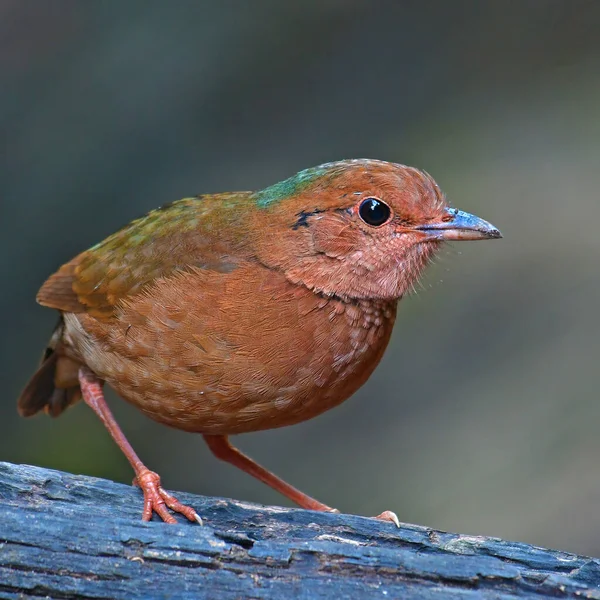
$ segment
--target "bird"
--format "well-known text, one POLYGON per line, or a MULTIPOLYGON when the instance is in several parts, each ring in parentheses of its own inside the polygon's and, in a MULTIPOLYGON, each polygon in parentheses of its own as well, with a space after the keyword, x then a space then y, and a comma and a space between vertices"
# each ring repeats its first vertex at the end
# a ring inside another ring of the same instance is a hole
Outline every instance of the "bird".
MULTIPOLYGON (((409 293, 445 242, 502 238, 500 231, 484 219, 451 207, 433 177, 417 168, 375 159, 349 159, 311 167, 259 191, 216 193, 184 198, 155 209, 70 260, 48 278, 37 293, 38 304, 59 311, 59 320, 38 368, 18 399, 18 413, 27 417, 42 411, 55 418, 81 398, 98 416, 133 467, 135 483, 143 493, 142 519, 147 522, 155 514, 166 523, 176 523, 175 513, 202 524, 202 519, 193 507, 182 504, 162 486, 160 476, 143 463, 125 437, 104 398, 103 385, 108 384, 123 399, 155 421, 180 430, 201 434, 214 455, 264 482, 306 510, 338 511, 300 491, 241 453, 229 440, 229 436, 292 425, 311 419, 345 401, 367 381, 382 358, 392 332, 399 300, 409 293)), ((400 523, 394 513, 386 510, 375 518, 400 523)))

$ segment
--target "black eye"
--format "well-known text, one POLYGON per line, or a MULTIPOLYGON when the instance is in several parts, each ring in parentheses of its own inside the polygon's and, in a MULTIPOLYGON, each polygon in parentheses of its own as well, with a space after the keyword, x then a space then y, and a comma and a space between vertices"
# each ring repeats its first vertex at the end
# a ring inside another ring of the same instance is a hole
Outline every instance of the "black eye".
POLYGON ((369 225, 377 227, 382 225, 388 221, 391 213, 389 206, 382 201, 376 198, 368 198, 363 200, 359 208, 359 214, 362 220, 369 225))

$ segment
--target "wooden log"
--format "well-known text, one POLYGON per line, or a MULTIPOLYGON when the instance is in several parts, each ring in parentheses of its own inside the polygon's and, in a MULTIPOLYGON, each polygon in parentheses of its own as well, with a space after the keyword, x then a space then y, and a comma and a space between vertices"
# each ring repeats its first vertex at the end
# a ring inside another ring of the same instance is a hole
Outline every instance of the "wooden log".
POLYGON ((231 500, 176 493, 180 500, 195 507, 205 520, 204 527, 187 522, 176 525, 141 521, 141 493, 137 488, 99 479, 28 466, 0 463, 0 598, 114 598, 303 599, 346 599, 379 598, 393 599, 560 598, 600 598, 600 560, 496 539, 447 533, 413 525, 395 526, 364 517, 262 506, 231 500))

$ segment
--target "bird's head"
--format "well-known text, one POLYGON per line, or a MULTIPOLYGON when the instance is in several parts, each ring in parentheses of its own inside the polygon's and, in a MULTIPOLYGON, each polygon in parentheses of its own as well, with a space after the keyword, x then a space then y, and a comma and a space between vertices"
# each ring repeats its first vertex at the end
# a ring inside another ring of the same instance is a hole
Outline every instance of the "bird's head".
POLYGON ((268 267, 282 271, 290 282, 307 286, 320 294, 359 299, 399 299, 414 285, 422 271, 445 241, 479 240, 502 237, 500 232, 489 223, 473 215, 448 207, 445 197, 433 179, 426 173, 411 167, 375 160, 360 159, 336 162, 305 170, 286 180, 254 194, 258 216, 263 221, 268 215, 269 227, 256 242, 258 258, 268 267))

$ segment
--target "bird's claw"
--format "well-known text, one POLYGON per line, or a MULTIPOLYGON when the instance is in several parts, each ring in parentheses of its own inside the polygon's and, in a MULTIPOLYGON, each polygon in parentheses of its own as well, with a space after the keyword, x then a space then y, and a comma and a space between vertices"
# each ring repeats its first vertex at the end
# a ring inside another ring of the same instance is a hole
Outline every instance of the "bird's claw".
MULTIPOLYGON (((395 512, 389 511, 385 511, 380 514, 374 517, 375 519, 386 522, 390 522, 394 524, 398 528, 400 528, 400 522, 395 512)), ((330 513, 338 514, 341 512, 337 509, 328 507, 323 511, 330 513)))
POLYGON ((176 519, 169 513, 168 508, 173 511, 181 514, 191 521, 202 525, 203 523, 201 518, 192 507, 183 504, 161 487, 160 482, 160 478, 158 474, 147 469, 136 475, 133 483, 141 488, 144 496, 144 507, 142 517, 143 521, 150 521, 154 511, 166 523, 172 524, 177 523, 176 519))
POLYGON ((385 511, 373 518, 383 521, 395 523, 396 527, 400 528, 400 522, 397 516, 394 512, 390 511, 385 511))

